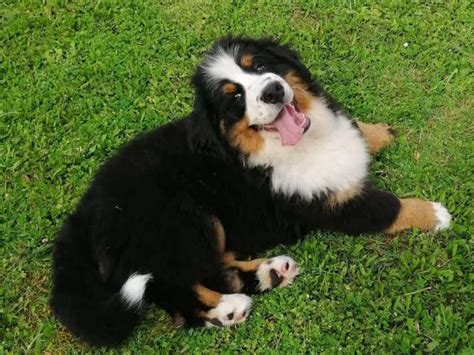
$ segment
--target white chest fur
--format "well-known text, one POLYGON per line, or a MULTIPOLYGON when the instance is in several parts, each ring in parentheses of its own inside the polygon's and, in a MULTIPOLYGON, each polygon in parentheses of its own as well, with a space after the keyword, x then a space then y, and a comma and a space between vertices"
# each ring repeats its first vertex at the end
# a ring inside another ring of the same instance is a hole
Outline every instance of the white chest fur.
POLYGON ((282 146, 278 134, 273 132, 264 132, 265 143, 263 149, 249 157, 248 164, 252 166, 263 166, 272 168, 271 182, 274 191, 290 196, 296 194, 307 200, 330 191, 336 192, 345 191, 361 183, 367 175, 369 156, 365 142, 358 131, 344 115, 340 114, 336 115, 326 107, 325 103, 318 99, 314 101, 311 109, 308 115, 312 120, 311 126, 298 144, 294 146, 282 146))

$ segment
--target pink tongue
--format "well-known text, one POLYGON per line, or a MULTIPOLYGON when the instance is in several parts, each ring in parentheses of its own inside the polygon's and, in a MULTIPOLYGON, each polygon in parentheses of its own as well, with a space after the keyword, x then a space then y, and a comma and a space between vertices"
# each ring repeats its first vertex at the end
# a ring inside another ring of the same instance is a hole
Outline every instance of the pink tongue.
POLYGON ((308 124, 309 119, 301 112, 296 111, 293 105, 286 104, 283 108, 276 120, 272 122, 269 126, 273 127, 277 129, 281 137, 281 141, 283 146, 289 145, 292 146, 297 144, 301 139, 308 124))

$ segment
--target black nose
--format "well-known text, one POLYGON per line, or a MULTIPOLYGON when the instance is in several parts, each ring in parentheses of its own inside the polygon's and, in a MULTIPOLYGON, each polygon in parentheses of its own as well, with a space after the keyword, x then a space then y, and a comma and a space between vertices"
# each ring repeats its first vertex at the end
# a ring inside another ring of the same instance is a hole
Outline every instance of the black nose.
POLYGON ((283 87, 279 82, 275 81, 267 85, 264 89, 262 95, 262 100, 266 103, 273 103, 271 104, 279 103, 283 103, 284 92, 284 88, 283 87))

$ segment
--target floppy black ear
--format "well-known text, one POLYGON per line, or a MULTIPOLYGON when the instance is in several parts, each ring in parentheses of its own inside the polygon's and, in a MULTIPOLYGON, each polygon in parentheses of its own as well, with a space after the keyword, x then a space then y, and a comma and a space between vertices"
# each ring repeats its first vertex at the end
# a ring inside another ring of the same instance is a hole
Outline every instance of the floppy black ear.
POLYGON ((218 126, 217 119, 208 100, 205 95, 205 88, 201 85, 203 84, 198 77, 197 73, 193 79, 194 88, 196 92, 193 111, 191 115, 190 132, 188 140, 190 145, 193 150, 199 150, 200 152, 215 156, 225 157, 226 151, 221 138, 218 132, 219 127, 218 126))
POLYGON ((286 59, 289 61, 299 61, 299 57, 298 53, 285 44, 283 44, 276 40, 271 37, 264 37, 257 40, 250 40, 263 49, 267 50, 273 55, 277 57, 281 57, 286 59))
POLYGON ((311 82, 313 81, 311 73, 307 67, 303 64, 300 57, 298 53, 285 44, 281 44, 271 39, 267 39, 265 43, 265 49, 273 56, 277 58, 282 58, 285 62, 289 64, 294 68, 296 68, 299 76, 304 80, 311 82))
POLYGON ((269 46, 270 53, 271 52, 276 56, 284 57, 286 59, 291 62, 298 62, 299 64, 300 58, 300 57, 297 52, 292 49, 288 46, 284 44, 281 44, 273 42, 273 44, 269 46))

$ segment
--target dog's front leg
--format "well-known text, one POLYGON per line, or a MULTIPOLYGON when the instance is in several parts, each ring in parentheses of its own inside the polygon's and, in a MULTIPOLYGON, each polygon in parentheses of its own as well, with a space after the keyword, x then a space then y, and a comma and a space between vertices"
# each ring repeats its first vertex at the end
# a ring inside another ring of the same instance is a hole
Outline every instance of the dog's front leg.
POLYGON ((370 151, 373 155, 378 152, 393 141, 396 135, 395 130, 388 125, 383 123, 371 124, 365 123, 360 121, 356 121, 358 127, 361 132, 363 137, 367 143, 370 151))
POLYGON ((391 193, 371 187, 366 187, 355 196, 338 204, 329 203, 320 221, 324 229, 333 230, 349 234, 355 234, 376 232, 393 233, 406 229, 413 228, 426 231, 431 230, 437 231, 447 229, 450 224, 451 216, 444 206, 438 203, 416 199, 400 199, 391 193))

